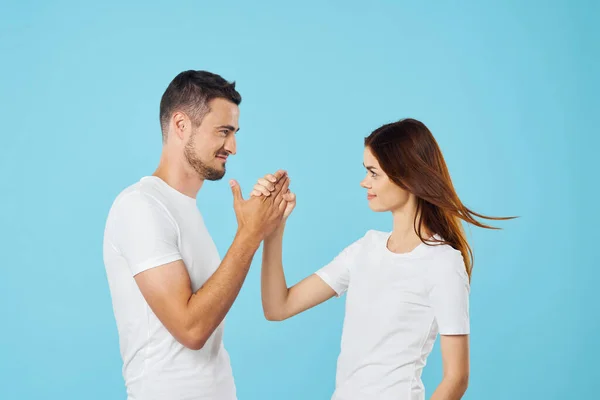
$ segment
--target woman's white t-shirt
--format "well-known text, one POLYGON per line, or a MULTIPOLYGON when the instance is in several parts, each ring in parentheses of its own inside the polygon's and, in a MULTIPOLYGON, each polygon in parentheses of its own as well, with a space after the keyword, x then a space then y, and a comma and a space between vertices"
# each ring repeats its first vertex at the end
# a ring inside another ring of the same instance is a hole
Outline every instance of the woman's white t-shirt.
POLYGON ((347 291, 346 308, 340 353, 337 364, 336 387, 332 400, 361 400, 365 399, 424 400, 425 392, 421 379, 421 374, 438 334, 445 335, 469 334, 469 281, 461 253, 448 245, 432 244, 421 244, 409 253, 395 254, 386 247, 390 233, 370 230, 361 238, 346 248, 330 263, 315 273, 340 296, 347 291))

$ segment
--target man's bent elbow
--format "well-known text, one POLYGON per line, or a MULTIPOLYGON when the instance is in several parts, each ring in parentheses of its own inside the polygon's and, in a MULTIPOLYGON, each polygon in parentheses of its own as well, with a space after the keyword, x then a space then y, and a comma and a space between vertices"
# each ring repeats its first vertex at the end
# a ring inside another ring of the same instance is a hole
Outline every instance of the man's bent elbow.
POLYGON ((196 350, 201 350, 204 346, 206 342, 205 340, 198 338, 190 338, 183 341, 181 343, 182 345, 191 350, 198 351, 196 350))
POLYGON ((195 350, 196 351, 202 349, 206 343, 208 337, 203 333, 196 330, 188 330, 177 336, 176 338, 183 346, 191 350, 195 350))

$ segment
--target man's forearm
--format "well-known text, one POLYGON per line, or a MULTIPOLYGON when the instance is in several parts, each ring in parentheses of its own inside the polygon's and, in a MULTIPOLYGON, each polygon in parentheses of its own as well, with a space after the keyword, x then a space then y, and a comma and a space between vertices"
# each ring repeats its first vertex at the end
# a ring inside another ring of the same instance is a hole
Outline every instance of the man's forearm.
POLYGON ((200 342, 200 348, 226 316, 237 296, 247 275, 253 258, 260 244, 260 238, 250 233, 238 231, 231 246, 216 271, 197 292, 190 297, 187 307, 187 328, 191 336, 200 342))
POLYGON ((452 377, 444 377, 439 385, 436 389, 431 398, 431 400, 460 400, 463 396, 467 389, 468 383, 468 378, 452 377))

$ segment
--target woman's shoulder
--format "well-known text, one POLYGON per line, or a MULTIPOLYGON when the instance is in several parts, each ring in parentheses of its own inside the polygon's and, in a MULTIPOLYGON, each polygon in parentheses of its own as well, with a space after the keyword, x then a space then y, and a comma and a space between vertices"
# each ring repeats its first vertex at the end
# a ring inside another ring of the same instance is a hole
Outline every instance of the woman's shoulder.
POLYGON ((376 229, 369 229, 371 230, 367 230, 364 236, 366 238, 368 238, 376 240, 385 240, 390 236, 391 232, 375 230, 376 229))
POLYGON ((369 229, 361 236, 351 243, 348 247, 358 249, 372 248, 372 246, 385 241, 390 233, 371 229, 369 229))
POLYGON ((374 245, 376 246, 383 243, 385 244, 391 233, 391 232, 382 231, 373 229, 369 229, 360 240, 363 244, 371 246, 374 245))
POLYGON ((448 244, 434 244, 429 247, 428 262, 428 271, 436 277, 443 280, 451 276, 459 276, 464 279, 468 280, 463 256, 461 252, 448 244))
POLYGON ((452 265, 464 262, 463 257, 461 252, 448 244, 442 243, 437 243, 432 241, 428 243, 427 247, 428 258, 435 262, 435 264, 442 265, 452 265))

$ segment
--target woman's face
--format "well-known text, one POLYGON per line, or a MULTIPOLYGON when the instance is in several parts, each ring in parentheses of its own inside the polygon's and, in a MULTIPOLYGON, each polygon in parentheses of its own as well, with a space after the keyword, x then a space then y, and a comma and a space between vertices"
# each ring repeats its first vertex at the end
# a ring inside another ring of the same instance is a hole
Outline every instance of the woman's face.
POLYGON ((376 212, 394 211, 402 208, 410 201, 411 193, 401 188, 392 181, 389 178, 382 169, 369 147, 365 147, 363 158, 363 164, 367 170, 367 174, 360 184, 363 188, 367 189, 367 198, 371 209, 376 212))

